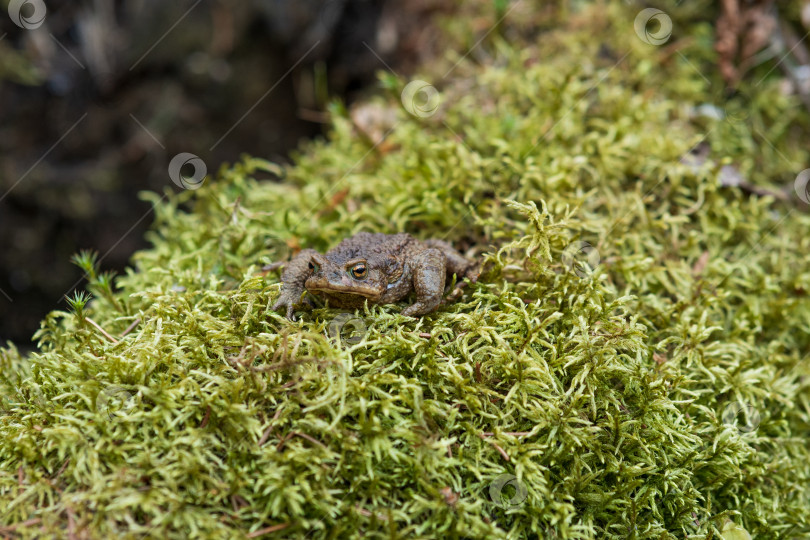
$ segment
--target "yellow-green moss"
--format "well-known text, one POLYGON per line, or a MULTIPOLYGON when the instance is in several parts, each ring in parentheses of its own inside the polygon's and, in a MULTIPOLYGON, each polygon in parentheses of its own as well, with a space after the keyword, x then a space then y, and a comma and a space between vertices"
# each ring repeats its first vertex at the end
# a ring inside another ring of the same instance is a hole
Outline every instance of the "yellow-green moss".
MULTIPOLYGON (((155 204, 154 248, 135 254, 133 268, 110 285, 108 276, 90 276, 91 303, 75 312, 53 312, 37 335, 41 350, 23 358, 11 347, 0 352, 4 397, 0 426, 0 523, 23 537, 64 537, 69 529, 93 538, 225 538, 271 528, 267 536, 321 538, 718 538, 746 532, 757 538, 803 538, 810 533, 810 366, 808 362, 810 217, 793 205, 718 185, 720 162, 733 162, 751 182, 763 186, 789 185, 810 160, 807 113, 780 92, 776 73, 745 93, 749 98, 718 99, 709 23, 687 6, 670 10, 681 52, 643 43, 632 29, 636 8, 618 2, 572 15, 569 24, 532 37, 521 6, 485 44, 442 78, 464 51, 423 75, 441 91, 437 113, 421 118, 403 110, 399 93, 409 81, 385 74, 379 105, 397 112, 384 143, 373 146, 337 104, 329 140, 309 144, 287 169, 252 157, 225 169, 199 190, 151 197, 155 204), (333 331, 342 312, 318 307, 293 324, 268 308, 279 293, 279 275, 260 270, 268 263, 286 259, 297 246, 325 249, 361 229, 446 238, 486 263, 481 279, 459 300, 417 321, 399 316, 402 305, 371 307, 354 315, 352 335, 333 331), (681 160, 702 139, 711 143, 713 160, 698 169, 681 160), (719 119, 694 118, 695 106, 710 102, 725 116, 719 119)), ((83 254, 77 261, 95 272, 92 260, 83 254)))

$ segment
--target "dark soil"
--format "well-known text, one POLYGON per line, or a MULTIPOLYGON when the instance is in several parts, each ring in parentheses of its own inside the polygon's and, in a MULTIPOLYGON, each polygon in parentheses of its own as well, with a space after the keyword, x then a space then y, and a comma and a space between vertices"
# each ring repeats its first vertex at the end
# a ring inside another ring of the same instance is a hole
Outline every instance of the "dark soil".
POLYGON ((139 199, 139 191, 176 189, 166 170, 171 159, 181 151, 197 155, 206 163, 209 173, 247 153, 281 162, 304 139, 321 135, 327 101, 336 98, 349 102, 375 86, 375 73, 387 64, 406 74, 430 48, 430 23, 438 8, 428 1, 393 2, 300 0, 165 2, 76 2, 49 0, 44 24, 36 29, 19 29, 4 12, 0 17, 0 202, 0 343, 9 340, 26 349, 43 316, 53 309, 65 309, 65 295, 85 285, 81 271, 69 261, 81 248, 97 251, 102 269, 122 271, 134 251, 145 246, 144 232, 152 220, 151 205, 139 199))

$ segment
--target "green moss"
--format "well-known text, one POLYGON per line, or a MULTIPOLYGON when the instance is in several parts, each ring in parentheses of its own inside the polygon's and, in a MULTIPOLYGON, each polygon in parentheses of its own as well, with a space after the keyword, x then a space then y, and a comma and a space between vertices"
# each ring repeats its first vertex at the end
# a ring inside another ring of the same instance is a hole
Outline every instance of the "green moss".
POLYGON ((734 162, 753 184, 787 186, 810 161, 810 151, 797 134, 810 120, 794 98, 781 96, 775 76, 745 91, 753 104, 716 99, 719 82, 703 80, 712 56, 708 25, 686 10, 672 12, 680 36, 691 43, 682 56, 641 42, 632 29, 636 10, 617 3, 572 16, 570 24, 534 37, 491 37, 484 63, 465 60, 440 81, 455 59, 434 68, 442 102, 437 112, 422 119, 403 110, 398 94, 408 81, 382 76, 387 93, 376 101, 398 115, 385 142, 373 147, 337 105, 330 139, 309 144, 288 169, 249 157, 195 191, 155 196, 154 248, 135 254, 132 270, 114 280, 91 267, 92 301, 76 313, 55 311, 41 323, 38 352, 22 358, 12 347, 0 353, 5 398, 0 423, 0 520, 22 537, 63 537, 70 530, 92 537, 239 537, 268 528, 283 537, 721 538, 748 533, 757 538, 804 538, 810 531, 810 396, 808 268, 810 217, 793 205, 718 185, 719 162, 734 162), (417 321, 399 316, 402 305, 371 307, 352 315, 318 307, 293 324, 269 309, 281 288, 277 273, 261 272, 266 263, 287 259, 296 246, 324 249, 361 230, 443 237, 486 262, 481 279, 459 300, 417 321), (694 119, 693 106, 709 102, 730 112, 742 106, 752 121, 694 119), (696 170, 679 159, 705 138, 715 160, 696 170))

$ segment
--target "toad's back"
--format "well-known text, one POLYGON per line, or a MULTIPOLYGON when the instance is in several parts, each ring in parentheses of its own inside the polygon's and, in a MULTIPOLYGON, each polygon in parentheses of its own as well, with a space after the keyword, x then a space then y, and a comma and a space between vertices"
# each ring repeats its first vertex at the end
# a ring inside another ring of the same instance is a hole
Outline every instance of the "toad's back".
POLYGON ((334 262, 339 263, 361 257, 370 258, 376 256, 392 255, 407 256, 412 252, 417 252, 424 248, 420 242, 407 233, 391 234, 362 232, 344 240, 334 248, 326 253, 326 257, 334 262))

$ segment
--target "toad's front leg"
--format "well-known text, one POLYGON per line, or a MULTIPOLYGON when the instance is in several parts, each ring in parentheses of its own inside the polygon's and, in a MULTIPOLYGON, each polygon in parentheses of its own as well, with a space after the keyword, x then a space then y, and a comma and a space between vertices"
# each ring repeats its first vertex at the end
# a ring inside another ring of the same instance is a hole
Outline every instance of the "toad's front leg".
POLYGON ((293 306, 299 303, 301 296, 304 292, 306 279, 311 275, 313 271, 310 264, 313 260, 313 256, 321 256, 318 252, 312 249, 304 249, 297 254, 286 266, 281 278, 283 283, 280 297, 271 309, 276 310, 281 307, 286 307, 286 317, 291 320, 295 320, 293 312, 293 306))
POLYGON ((413 286, 416 293, 416 302, 403 310, 402 315, 414 317, 423 315, 433 311, 441 302, 446 280, 446 257, 439 249, 426 249, 420 253, 409 262, 412 269, 413 286))

